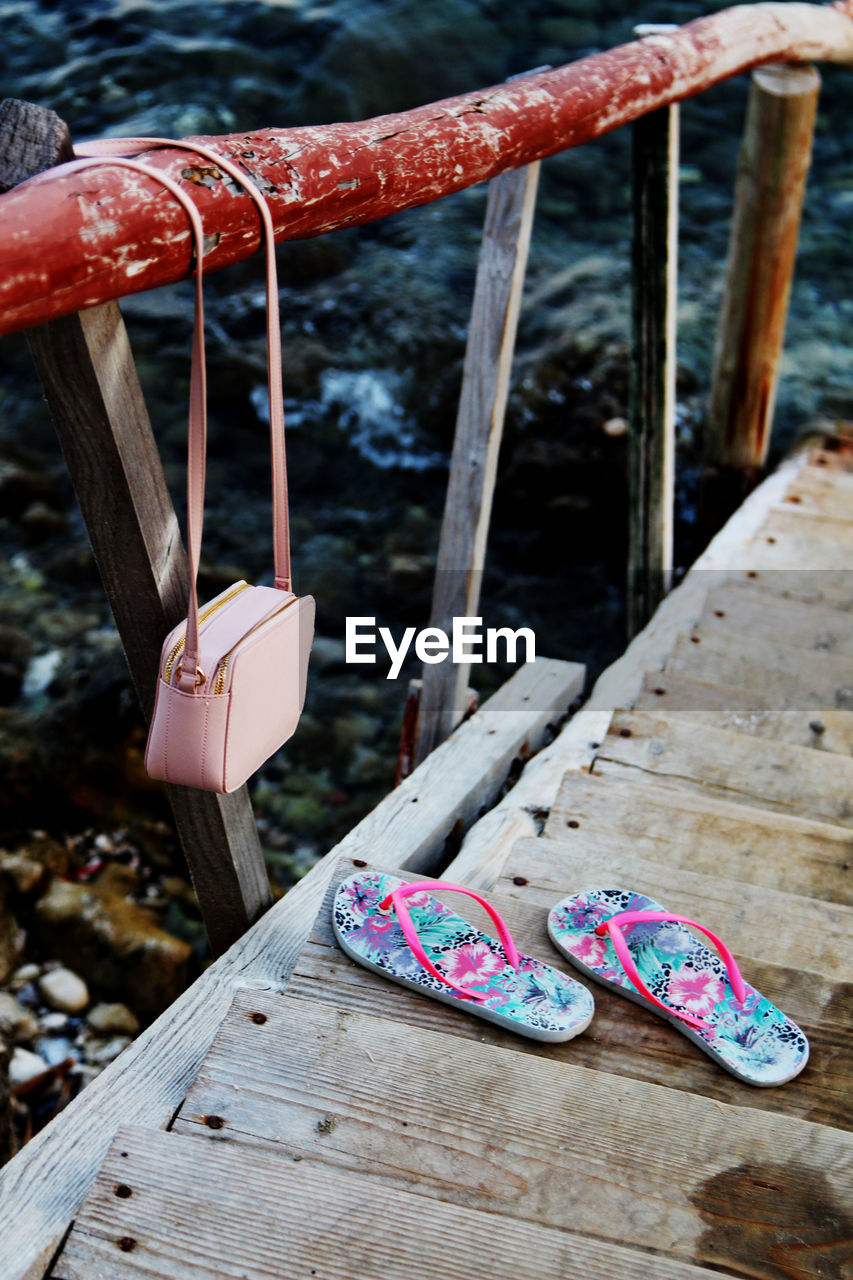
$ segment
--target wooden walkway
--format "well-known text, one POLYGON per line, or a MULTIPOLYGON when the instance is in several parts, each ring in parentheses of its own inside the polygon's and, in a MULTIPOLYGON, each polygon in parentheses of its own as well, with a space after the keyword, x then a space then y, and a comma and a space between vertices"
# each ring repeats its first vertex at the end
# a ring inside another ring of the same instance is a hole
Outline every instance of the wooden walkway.
MULTIPOLYGON (((733 1276, 843 1279, 853 1268, 853 1140, 851 1136, 851 863, 853 859, 853 570, 853 451, 845 443, 788 467, 784 490, 738 550, 735 569, 696 568, 626 655, 635 691, 629 710, 607 711, 598 693, 554 745, 538 777, 565 776, 537 799, 519 783, 526 816, 542 833, 518 841, 512 799, 475 829, 446 876, 488 886, 523 950, 560 964, 545 934, 546 908, 566 892, 606 882, 637 888, 706 923, 729 941, 748 978, 799 1022, 811 1041, 811 1062, 796 1080, 778 1089, 752 1089, 723 1072, 670 1026, 599 987, 590 1030, 566 1045, 537 1045, 395 986, 354 965, 332 941, 328 892, 312 929, 282 990, 259 990, 247 960, 248 988, 237 993, 168 1128, 138 1123, 119 1129, 49 1274, 57 1280, 318 1277, 567 1280, 733 1276), (582 737, 593 723, 606 729, 597 742, 582 737), (636 659, 660 654, 647 671, 636 659)), ((337 861, 333 884, 366 860, 350 856, 337 861)))

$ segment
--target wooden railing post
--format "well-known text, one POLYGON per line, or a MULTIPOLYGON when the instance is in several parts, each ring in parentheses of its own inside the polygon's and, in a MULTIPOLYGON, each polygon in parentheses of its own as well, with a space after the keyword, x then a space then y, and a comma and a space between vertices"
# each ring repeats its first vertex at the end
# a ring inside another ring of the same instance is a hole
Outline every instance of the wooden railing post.
MULTIPOLYGON (((186 614, 187 561, 118 303, 110 302, 33 328, 27 336, 146 719, 151 715, 163 636, 186 614)), ((246 787, 226 797, 171 785, 167 790, 212 949, 217 954, 227 949, 271 903, 269 883, 246 787)), ((0 107, 0 191, 74 155, 68 129, 53 111, 9 99, 0 107)))
MULTIPOLYGON (((453 617, 476 616, 477 612, 488 531, 540 166, 538 162, 493 178, 489 186, 484 233, 478 269, 438 555, 430 625, 450 633, 453 617)), ((469 664, 446 661, 425 666, 419 701, 413 763, 417 765, 456 728, 468 706, 469 664)))
POLYGON ((740 157, 725 283, 717 334, 707 423, 700 517, 709 534, 719 527, 754 484, 767 455, 806 178, 809 166, 820 76, 811 65, 770 65, 754 70, 740 157))
MULTIPOLYGON (((638 119, 633 125, 633 192, 634 218, 632 268, 632 356, 629 455, 628 628, 631 637, 643 628, 669 588, 673 561, 673 539, 678 213, 679 106, 675 103, 638 119)), ((634 28, 638 36, 665 34, 675 29, 667 24, 634 28)))

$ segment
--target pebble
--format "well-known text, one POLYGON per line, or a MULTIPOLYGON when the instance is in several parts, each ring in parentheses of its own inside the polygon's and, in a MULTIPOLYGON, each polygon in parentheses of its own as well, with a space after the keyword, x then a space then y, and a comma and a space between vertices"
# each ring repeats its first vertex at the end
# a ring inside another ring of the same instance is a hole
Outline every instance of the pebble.
POLYGON ((37 964, 31 963, 26 963, 15 970, 11 977, 11 983, 15 985, 23 985, 35 981, 39 976, 40 972, 40 968, 37 964))
POLYGON ((140 1023, 136 1016, 126 1005, 119 1003, 102 1003, 95 1006, 87 1016, 88 1025, 95 1031, 101 1034, 108 1034, 117 1033, 132 1036, 136 1035, 140 1029, 140 1023))
POLYGON ((54 1033, 60 1031, 64 1031, 68 1025, 68 1014, 60 1012, 52 1012, 41 1017, 41 1026, 43 1030, 54 1033))
POLYGON ((130 1044, 130 1036, 117 1036, 105 1041, 90 1042, 87 1051, 86 1056, 89 1063, 101 1066, 106 1065, 114 1060, 130 1044))
POLYGON ((54 1066, 73 1058, 77 1057, 72 1042, 65 1037, 49 1036, 41 1039, 38 1045, 39 1052, 50 1066, 54 1066))
POLYGON ((9 1027, 15 1041, 30 1041, 39 1033, 39 1025, 37 1019, 13 995, 0 992, 0 1025, 9 1027))
POLYGON ((9 1081, 13 1088, 23 1085, 41 1075, 48 1070, 48 1065, 41 1056, 18 1046, 13 1052, 9 1068, 9 1081))
POLYGON ((87 986, 80 977, 68 969, 60 968, 43 975, 38 982, 43 996, 54 1009, 69 1013, 77 1013, 85 1008, 90 999, 87 986))

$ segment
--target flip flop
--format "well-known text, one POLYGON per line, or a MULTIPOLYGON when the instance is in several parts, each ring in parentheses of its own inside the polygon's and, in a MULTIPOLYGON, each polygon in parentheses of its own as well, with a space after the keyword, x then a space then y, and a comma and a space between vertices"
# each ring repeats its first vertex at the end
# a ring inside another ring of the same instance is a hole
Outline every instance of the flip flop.
POLYGON ((493 906, 468 888, 441 881, 406 882, 386 873, 366 872, 351 876, 337 888, 333 908, 333 929, 339 945, 356 962, 406 987, 469 1012, 519 1034, 543 1041, 566 1041, 583 1031, 590 1023, 594 1009, 593 997, 581 984, 543 962, 519 953, 503 920, 493 906), (429 891, 462 892, 482 905, 494 924, 500 941, 496 941, 453 912, 429 891))
POLYGON ((556 946, 582 974, 653 1011, 683 1032, 697 1046, 740 1080, 754 1085, 771 1086, 788 1082, 804 1068, 810 1051, 804 1032, 768 1000, 744 981, 728 948, 706 927, 667 911, 647 896, 620 889, 595 889, 564 898, 548 914, 548 933, 556 946), (687 926, 706 935, 720 954, 716 956, 692 934, 687 926))

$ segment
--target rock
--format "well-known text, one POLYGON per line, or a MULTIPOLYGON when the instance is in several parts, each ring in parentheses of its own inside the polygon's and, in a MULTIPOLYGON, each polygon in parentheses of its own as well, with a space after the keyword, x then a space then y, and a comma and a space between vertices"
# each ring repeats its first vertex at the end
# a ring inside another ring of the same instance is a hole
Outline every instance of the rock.
POLYGON ((40 1030, 38 1021, 33 1014, 20 1003, 13 995, 0 992, 0 1030, 5 1031, 15 1043, 32 1040, 38 1035, 40 1030))
POLYGON ((41 1075, 49 1069, 44 1059, 39 1055, 21 1047, 16 1047, 12 1055, 9 1068, 9 1080, 13 1089, 24 1085, 41 1075))
POLYGON ((43 832, 34 832, 27 842, 8 854, 0 850, 0 871, 4 871, 15 881, 17 890, 22 893, 30 892, 37 882, 36 877, 40 879, 46 876, 64 876, 69 870, 69 854, 66 847, 43 832))
POLYGON ((0 983, 4 983, 19 963, 24 949, 26 938, 13 913, 10 901, 11 895, 9 883, 4 877, 0 877, 0 983))
POLYGON ((70 1060, 76 1060, 76 1054, 73 1044, 66 1036, 49 1036, 41 1039, 38 1043, 38 1050, 49 1066, 57 1066, 70 1060))
POLYGON ((39 863, 29 858, 23 851, 11 852, 0 850, 0 875, 6 876, 14 885, 18 893, 27 894, 33 891, 42 880, 45 874, 44 867, 39 863))
POLYGON ((79 1013, 88 1005, 90 998, 88 989, 84 981, 70 969, 60 968, 44 974, 39 981, 39 987, 44 997, 52 1008, 67 1013, 79 1013))
POLYGON ((117 1036, 108 1040, 100 1041, 93 1041, 87 1048, 87 1057, 89 1062, 102 1067, 113 1061, 130 1044, 130 1036, 117 1036))
POLYGON ((43 1015, 40 1019, 40 1023, 42 1031, 53 1033, 57 1033, 61 1031, 65 1031, 69 1024, 69 1016, 65 1013, 56 1011, 43 1015))
POLYGON ((39 965, 32 963, 26 963, 18 968, 12 973, 10 981, 13 986, 23 986, 33 982, 38 979, 41 971, 39 965))
POLYGON ((124 999, 143 1020, 158 1015, 185 989, 190 946, 159 928, 144 910, 98 881, 86 885, 55 879, 36 906, 36 928, 55 955, 70 965, 107 996, 124 999))
POLYGON ((105 1035, 117 1033, 129 1036, 135 1036, 140 1031, 140 1024, 134 1013, 125 1005, 120 1003, 102 1003, 95 1006, 87 1016, 87 1021, 92 1030, 105 1035))

